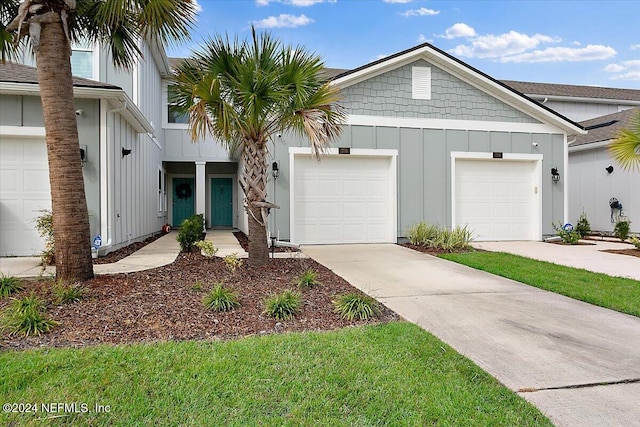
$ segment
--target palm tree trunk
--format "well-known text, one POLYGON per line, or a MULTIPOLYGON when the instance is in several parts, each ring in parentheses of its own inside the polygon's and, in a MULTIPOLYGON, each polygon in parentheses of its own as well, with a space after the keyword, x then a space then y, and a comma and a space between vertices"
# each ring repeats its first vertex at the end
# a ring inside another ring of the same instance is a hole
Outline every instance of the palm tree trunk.
POLYGON ((262 265, 268 262, 269 258, 269 252, 267 242, 266 228, 262 214, 262 208, 261 203, 264 203, 266 199, 267 152, 265 144, 259 144, 252 141, 246 141, 243 152, 243 163, 241 171, 241 182, 247 201, 247 207, 249 232, 249 265, 254 266, 262 265))
POLYGON ((38 76, 46 134, 52 205, 56 268, 57 279, 83 281, 93 277, 93 269, 90 245, 90 230, 81 162, 79 152, 79 140, 73 98, 73 87, 70 60, 70 48, 61 23, 42 24, 40 46, 36 55, 38 76))

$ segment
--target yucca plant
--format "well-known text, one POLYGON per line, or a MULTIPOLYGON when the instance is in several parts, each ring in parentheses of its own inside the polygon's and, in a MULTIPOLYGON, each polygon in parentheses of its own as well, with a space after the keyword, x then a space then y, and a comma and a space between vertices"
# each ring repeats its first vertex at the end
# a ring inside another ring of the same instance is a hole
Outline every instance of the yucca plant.
POLYGON ((301 296, 297 291, 285 290, 280 294, 272 295, 265 300, 265 309, 263 313, 278 320, 287 320, 291 319, 300 311, 302 303, 301 296))
POLYGON ((207 308, 217 312, 222 312, 229 311, 240 306, 237 295, 234 291, 228 288, 224 287, 222 283, 218 283, 203 299, 203 305, 207 308))
POLYGON ((23 289, 23 286, 20 280, 12 276, 6 276, 2 273, 0 273, 0 298, 4 298, 9 296, 16 292, 17 292, 23 289))
POLYGON ((20 299, 16 299, 8 309, 3 318, 2 324, 2 328, 7 330, 10 335, 19 335, 24 336, 39 335, 50 331, 58 322, 48 318, 43 312, 45 311, 45 305, 38 297, 33 294, 20 299))
POLYGON ((314 269, 308 268, 301 272, 296 278, 296 283, 299 287, 306 288, 312 287, 320 283, 317 278, 318 274, 314 269))
POLYGON ((381 312, 380 306, 376 300, 370 296, 357 293, 345 293, 347 294, 340 295, 333 301, 334 307, 334 312, 338 313, 342 318, 351 321, 357 318, 361 320, 367 320, 375 316, 379 316, 381 312))
POLYGON ((437 225, 429 224, 424 222, 420 222, 410 227, 407 233, 407 237, 410 243, 414 245, 427 245, 437 237, 439 233, 439 229, 437 225))

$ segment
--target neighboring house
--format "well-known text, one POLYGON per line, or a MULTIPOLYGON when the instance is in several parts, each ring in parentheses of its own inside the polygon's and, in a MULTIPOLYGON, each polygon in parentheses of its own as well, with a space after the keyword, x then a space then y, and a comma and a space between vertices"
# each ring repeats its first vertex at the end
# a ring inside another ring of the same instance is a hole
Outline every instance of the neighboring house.
MULTIPOLYGON (((427 43, 353 70, 326 69, 326 74, 341 90, 349 116, 342 137, 319 163, 312 158, 306 140, 285 133, 270 142, 271 164, 279 169, 268 185, 269 199, 281 208, 271 211, 268 230, 281 239, 301 243, 354 243, 395 242, 413 223, 423 220, 449 227, 468 224, 479 240, 538 240, 553 233, 552 222, 568 221, 567 160, 568 135, 583 133, 582 126, 427 43), (553 180, 552 169, 557 172, 560 180, 553 180)), ((75 79, 81 145, 86 145, 85 180, 93 236, 101 234, 105 253, 159 230, 164 222, 176 226, 192 213, 203 213, 208 227, 237 227, 247 232, 246 216, 237 177, 240 164, 212 139, 191 143, 185 117, 175 114, 168 103, 170 64, 161 49, 141 44, 145 57, 131 73, 115 72, 105 51, 92 50, 93 78, 107 84, 75 79)), ((31 223, 38 210, 48 206, 46 152, 35 74, 22 81, 12 81, 13 71, 3 69, 0 78, 0 153, 0 256, 35 254, 43 247, 31 223), (31 193, 38 192, 35 202, 31 193)))
POLYGON ((507 81, 502 82, 579 123, 589 131, 586 135, 577 135, 569 137, 569 221, 575 224, 582 212, 586 214, 593 231, 612 232, 617 212, 611 210, 608 200, 615 198, 622 203, 624 215, 631 220, 632 231, 640 232, 640 171, 624 171, 612 160, 607 149, 608 144, 615 139, 620 130, 628 127, 630 119, 640 108, 640 90, 583 86, 507 81))

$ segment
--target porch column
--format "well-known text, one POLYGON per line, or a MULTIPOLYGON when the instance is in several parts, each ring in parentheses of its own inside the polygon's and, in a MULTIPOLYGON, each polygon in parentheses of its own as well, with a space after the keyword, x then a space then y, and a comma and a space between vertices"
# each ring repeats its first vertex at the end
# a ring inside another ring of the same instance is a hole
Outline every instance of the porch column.
POLYGON ((202 214, 206 217, 206 177, 205 170, 206 162, 195 162, 196 169, 195 186, 195 206, 196 214, 202 214))

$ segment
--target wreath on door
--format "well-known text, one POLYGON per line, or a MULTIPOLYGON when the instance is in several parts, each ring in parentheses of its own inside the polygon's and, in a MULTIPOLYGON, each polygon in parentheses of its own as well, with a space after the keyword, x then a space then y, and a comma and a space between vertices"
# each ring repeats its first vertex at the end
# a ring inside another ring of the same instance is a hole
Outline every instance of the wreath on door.
POLYGON ((176 187, 175 193, 177 198, 180 199, 185 200, 190 198, 192 194, 191 184, 187 183, 182 183, 176 187))

